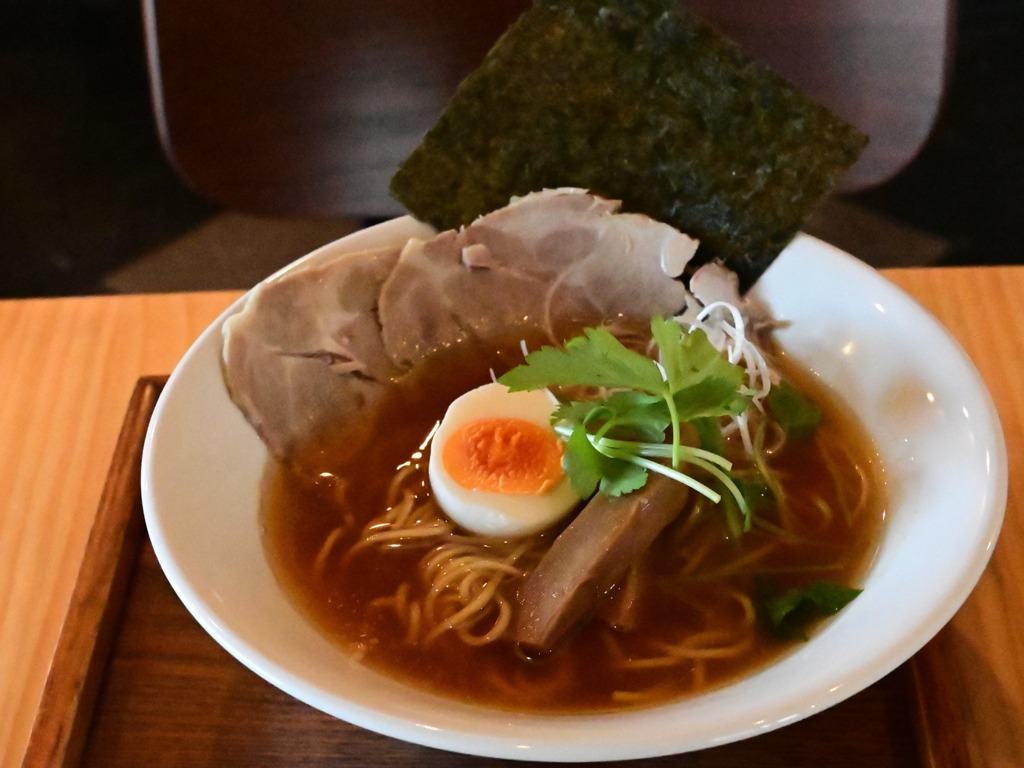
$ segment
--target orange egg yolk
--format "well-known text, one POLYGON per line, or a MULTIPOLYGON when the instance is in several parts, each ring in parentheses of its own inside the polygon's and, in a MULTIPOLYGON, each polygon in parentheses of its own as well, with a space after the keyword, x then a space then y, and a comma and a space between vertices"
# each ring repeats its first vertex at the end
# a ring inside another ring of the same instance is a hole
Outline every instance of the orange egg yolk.
POLYGON ((562 479, 561 463, 563 450, 561 441, 551 429, 527 420, 514 418, 487 418, 466 423, 452 433, 443 448, 442 460, 446 471, 456 483, 472 490, 488 491, 512 495, 539 495, 547 492, 562 479))

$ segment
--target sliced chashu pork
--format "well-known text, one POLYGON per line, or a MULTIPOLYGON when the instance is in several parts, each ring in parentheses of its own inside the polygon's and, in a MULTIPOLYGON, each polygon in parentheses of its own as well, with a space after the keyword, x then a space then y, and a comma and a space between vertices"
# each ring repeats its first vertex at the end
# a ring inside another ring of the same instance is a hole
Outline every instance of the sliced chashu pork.
POLYGON ((686 305, 687 293, 678 278, 697 248, 697 242, 672 228, 641 215, 616 213, 619 204, 571 188, 532 193, 458 231, 449 231, 428 242, 413 242, 405 249, 391 278, 384 285, 380 304, 385 347, 398 365, 410 365, 436 349, 471 337, 498 338, 518 326, 571 327, 588 320, 622 315, 647 318, 655 314, 675 314, 686 305))
POLYGON ((687 303, 687 292, 678 278, 697 246, 694 240, 642 215, 615 213, 619 205, 576 189, 561 189, 530 194, 458 231, 446 231, 427 241, 413 240, 394 248, 343 255, 321 266, 296 269, 254 288, 243 310, 224 324, 224 374, 230 394, 277 458, 293 458, 298 449, 361 417, 393 380, 439 349, 467 339, 505 339, 519 327, 567 323, 620 314, 639 318, 675 314, 687 303))
POLYGON ((275 457, 286 458, 335 429, 340 415, 360 412, 379 398, 390 379, 401 373, 384 351, 376 311, 380 288, 398 260, 400 247, 342 255, 323 265, 293 270, 255 287, 241 312, 230 317, 224 325, 223 372, 230 395, 275 457))

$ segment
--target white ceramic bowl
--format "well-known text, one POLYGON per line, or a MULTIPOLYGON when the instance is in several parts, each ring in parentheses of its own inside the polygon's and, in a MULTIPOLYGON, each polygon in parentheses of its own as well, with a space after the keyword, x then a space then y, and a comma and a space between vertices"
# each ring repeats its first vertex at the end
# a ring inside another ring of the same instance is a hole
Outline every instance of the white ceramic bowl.
MULTIPOLYGON (((861 262, 813 238, 798 236, 755 287, 777 317, 793 323, 778 336, 784 346, 844 398, 861 417, 880 449, 890 486, 891 514, 878 558, 867 577, 863 594, 806 644, 774 664, 734 684, 696 698, 637 711, 573 716, 517 714, 462 704, 404 686, 349 659, 302 616, 281 590, 266 560, 257 523, 258 493, 266 455, 262 445, 226 394, 218 366, 223 316, 196 341, 168 382, 154 414, 143 456, 143 497, 147 526, 158 558, 174 590, 203 627, 239 661, 287 693, 331 715, 384 734, 428 746, 483 756, 565 762, 647 757, 705 748, 762 733, 811 715, 860 691, 908 659, 950 619, 975 585, 995 544, 1004 511, 1007 482, 1005 446, 996 410, 976 370, 949 334, 913 300, 861 262)), ((372 227, 314 252, 305 261, 424 234, 423 226, 407 218, 372 227)))

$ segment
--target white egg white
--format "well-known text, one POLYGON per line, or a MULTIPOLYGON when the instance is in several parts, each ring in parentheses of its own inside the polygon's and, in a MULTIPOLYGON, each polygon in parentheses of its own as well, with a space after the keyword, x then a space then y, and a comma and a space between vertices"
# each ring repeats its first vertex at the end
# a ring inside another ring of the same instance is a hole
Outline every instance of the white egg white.
POLYGON ((511 392, 503 384, 491 383, 472 390, 452 402, 432 439, 428 470, 430 483, 436 501, 453 522, 476 534, 505 538, 521 537, 541 531, 551 526, 573 509, 580 500, 565 477, 546 493, 535 495, 513 495, 467 488, 454 480, 446 470, 442 459, 445 445, 454 432, 467 423, 487 418, 519 418, 550 428, 551 415, 556 405, 553 395, 548 391, 511 392))

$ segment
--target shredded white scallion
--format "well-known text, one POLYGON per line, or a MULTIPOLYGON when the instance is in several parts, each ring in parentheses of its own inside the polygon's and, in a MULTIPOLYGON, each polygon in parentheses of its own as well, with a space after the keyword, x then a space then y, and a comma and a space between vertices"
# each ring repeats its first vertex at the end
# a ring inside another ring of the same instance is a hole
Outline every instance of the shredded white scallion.
MULTIPOLYGON (((653 460, 659 458, 669 458, 673 456, 672 446, 667 444, 634 442, 588 434, 587 438, 597 451, 608 457, 630 462, 651 471, 665 475, 689 487, 717 504, 722 496, 705 484, 669 465, 653 460)), ((678 447, 678 459, 682 462, 698 466, 722 482, 745 516, 749 516, 749 509, 739 488, 728 474, 733 464, 723 456, 700 448, 685 445, 678 447)), ((567 439, 572 432, 572 426, 565 424, 558 424, 553 427, 557 433, 567 439)))
MULTIPOLYGON (((691 322, 684 321, 680 316, 675 319, 682 324, 688 325, 690 331, 700 328, 716 348, 726 356, 730 363, 742 366, 747 378, 745 389, 751 396, 751 406, 763 412, 764 408, 763 402, 769 393, 773 383, 778 378, 755 343, 747 337, 747 324, 742 311, 734 304, 724 301, 716 301, 704 306, 691 322)), ((725 429, 726 433, 738 432, 746 453, 753 455, 753 440, 751 436, 747 411, 730 418, 731 422, 725 429)))

